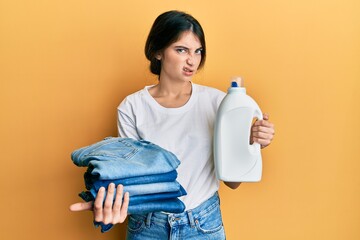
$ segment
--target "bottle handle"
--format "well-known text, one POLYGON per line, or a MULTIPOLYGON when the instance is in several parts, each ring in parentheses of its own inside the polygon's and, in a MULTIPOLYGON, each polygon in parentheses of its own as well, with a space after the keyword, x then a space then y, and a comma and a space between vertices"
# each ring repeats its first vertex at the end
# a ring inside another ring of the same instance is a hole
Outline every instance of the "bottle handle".
MULTIPOLYGON (((250 152, 255 155, 256 154, 260 153, 261 147, 262 146, 258 143, 254 143, 249 145, 250 152)), ((263 115, 260 109, 256 109, 254 112, 253 118, 257 118, 259 120, 263 120, 263 115)))

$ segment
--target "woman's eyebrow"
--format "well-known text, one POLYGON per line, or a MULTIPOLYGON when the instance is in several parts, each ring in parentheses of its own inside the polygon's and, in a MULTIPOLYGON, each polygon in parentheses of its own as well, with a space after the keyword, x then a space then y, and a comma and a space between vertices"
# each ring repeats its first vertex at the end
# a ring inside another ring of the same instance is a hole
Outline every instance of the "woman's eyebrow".
POLYGON ((182 45, 178 45, 174 46, 176 48, 180 48, 189 49, 189 48, 182 45))
MULTIPOLYGON (((182 45, 177 45, 173 47, 176 48, 183 48, 187 50, 189 50, 189 48, 182 45)), ((200 47, 195 50, 202 50, 203 48, 204 47, 200 47)))

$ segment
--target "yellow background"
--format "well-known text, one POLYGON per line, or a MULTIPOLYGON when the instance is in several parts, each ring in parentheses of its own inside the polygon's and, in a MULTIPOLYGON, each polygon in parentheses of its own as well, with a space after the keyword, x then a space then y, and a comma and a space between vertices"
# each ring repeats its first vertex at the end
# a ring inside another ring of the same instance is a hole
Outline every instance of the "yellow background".
POLYGON ((268 239, 301 240, 305 239, 360 240, 360 126, 360 0, 339 0, 203 1, 180 0, 176 1, 64 0, 42 1, 0 0, 0 144, 1 148, 0 187, 0 239, 123 239, 125 227, 117 225, 110 233, 102 234, 91 226, 91 212, 72 213, 67 209, 70 204, 79 200, 77 193, 83 189, 82 169, 72 164, 70 154, 73 150, 111 135, 116 136, 116 107, 125 96, 147 85, 155 83, 157 79, 149 73, 143 50, 146 37, 153 21, 160 13, 172 9, 184 10, 195 16, 202 24, 206 34, 209 59, 193 81, 226 91, 229 79, 235 75, 243 76, 249 94, 254 97, 276 126, 276 138, 271 146, 263 151, 264 167, 263 178, 260 183, 244 184, 234 191, 221 186, 220 194, 227 239, 261 240, 268 239))

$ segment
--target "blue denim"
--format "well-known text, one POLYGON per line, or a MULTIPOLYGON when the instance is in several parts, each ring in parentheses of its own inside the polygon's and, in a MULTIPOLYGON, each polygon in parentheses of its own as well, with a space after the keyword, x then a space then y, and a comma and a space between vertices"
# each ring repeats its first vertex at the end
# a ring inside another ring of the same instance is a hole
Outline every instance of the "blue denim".
MULTIPOLYGON (((123 186, 123 191, 125 192, 129 192, 130 197, 134 196, 152 194, 170 192, 175 192, 180 190, 180 186, 182 186, 176 181, 172 181, 174 182, 167 182, 155 183, 145 184, 133 185, 123 186)), ((95 189, 93 188, 89 191, 93 194, 92 195, 96 197, 97 193, 99 189, 95 189)), ((116 190, 115 189, 115 193, 114 196, 116 194, 116 190)))
POLYGON ((156 211, 161 211, 175 213, 180 213, 184 211, 185 210, 185 206, 183 202, 177 198, 169 198, 171 199, 158 200, 152 201, 145 204, 136 204, 129 206, 128 210, 128 214, 143 214, 156 211))
MULTIPOLYGON (((130 199, 130 203, 128 204, 133 205, 143 203, 151 202, 157 200, 161 200, 175 198, 180 197, 187 194, 184 188, 180 185, 180 189, 176 191, 166 192, 155 193, 151 194, 139 195, 131 196, 130 199)), ((93 191, 84 191, 79 194, 79 195, 85 202, 94 201, 97 195, 97 193, 93 191)), ((116 193, 116 189, 115 191, 114 198, 116 197, 115 195, 116 193)), ((106 192, 105 195, 106 197, 106 192)))
POLYGON ((107 180, 99 180, 91 179, 92 175, 87 178, 87 174, 85 172, 85 177, 84 175, 85 181, 86 189, 90 190, 92 188, 98 189, 102 186, 107 187, 110 183, 114 183, 116 186, 120 184, 124 185, 130 185, 145 184, 149 183, 168 182, 175 181, 177 177, 177 172, 178 171, 174 170, 172 171, 167 173, 159 174, 155 174, 151 175, 134 177, 128 178, 119 179, 107 180))
MULTIPOLYGON (((184 212, 185 206, 177 197, 187 194, 180 184, 175 181, 177 175, 176 168, 181 164, 174 154, 156 145, 144 140, 136 140, 128 138, 116 138, 110 137, 101 141, 74 151, 71 155, 72 160, 78 166, 89 167, 84 175, 86 187, 89 191, 78 194, 86 201, 95 200, 98 189, 102 186, 106 186, 112 182, 124 185, 124 191, 130 193, 130 201, 128 211, 129 214, 143 214, 151 212, 163 211, 174 213, 184 212)), ((102 233, 111 229, 111 224, 106 225, 102 223, 94 222, 95 226, 101 226, 102 233)))
MULTIPOLYGON (((187 194, 185 190, 181 185, 179 191, 161 193, 155 194, 142 195, 134 196, 130 198, 130 204, 137 204, 154 201, 157 200, 162 200, 180 197, 187 194)), ((166 210, 161 210, 164 211, 166 210)))
POLYGON ((170 239, 174 240, 183 239, 202 239, 221 240, 225 239, 225 235, 220 208, 220 202, 217 192, 215 195, 196 208, 178 214, 174 213, 169 214, 160 212, 154 212, 146 214, 135 214, 128 216, 127 240, 142 240, 144 239, 149 240, 153 239, 160 240, 170 239))
POLYGON ((168 173, 174 170, 179 166, 180 162, 174 154, 154 144, 144 140, 136 140, 129 138, 110 137, 101 141, 74 151, 71 155, 73 162, 78 166, 88 167, 88 171, 99 180, 107 180, 128 178, 140 176, 146 176, 156 174, 168 173))
MULTIPOLYGON (((128 210, 128 214, 146 214, 150 212, 156 212, 161 211, 173 213, 180 213, 184 211, 185 207, 184 203, 177 198, 172 198, 168 199, 160 200, 156 200, 149 202, 145 204, 129 204, 128 210)), ((113 226, 113 224, 105 224, 101 222, 98 222, 94 221, 94 226, 97 227, 101 226, 101 232, 103 233, 109 231, 113 226)))

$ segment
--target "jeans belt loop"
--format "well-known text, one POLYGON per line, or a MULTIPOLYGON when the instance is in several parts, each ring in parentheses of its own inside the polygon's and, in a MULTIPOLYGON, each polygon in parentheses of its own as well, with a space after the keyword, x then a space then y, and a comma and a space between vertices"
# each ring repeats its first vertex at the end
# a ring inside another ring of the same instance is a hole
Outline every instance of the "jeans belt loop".
POLYGON ((191 228, 195 227, 194 218, 191 210, 188 210, 187 213, 189 220, 191 228))
POLYGON ((151 222, 152 212, 151 212, 147 214, 146 222, 146 226, 149 227, 150 227, 151 222))

